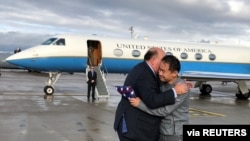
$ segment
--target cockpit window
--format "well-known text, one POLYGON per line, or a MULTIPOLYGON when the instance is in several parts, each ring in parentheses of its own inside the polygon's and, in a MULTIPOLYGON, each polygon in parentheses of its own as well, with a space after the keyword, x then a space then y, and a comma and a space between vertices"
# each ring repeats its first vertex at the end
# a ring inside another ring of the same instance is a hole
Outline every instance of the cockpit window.
POLYGON ((54 42, 57 38, 51 38, 42 43, 42 45, 49 45, 54 42))
POLYGON ((55 42, 55 45, 65 45, 65 39, 62 38, 58 40, 55 42))

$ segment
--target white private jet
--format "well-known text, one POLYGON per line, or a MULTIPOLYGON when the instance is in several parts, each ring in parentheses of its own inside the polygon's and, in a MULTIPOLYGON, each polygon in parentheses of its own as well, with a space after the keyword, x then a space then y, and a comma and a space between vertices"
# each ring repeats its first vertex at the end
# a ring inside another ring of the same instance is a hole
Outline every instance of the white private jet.
MULTIPOLYGON (((245 81, 250 80, 250 48, 239 46, 230 46, 214 44, 182 42, 158 41, 143 40, 137 39, 123 39, 93 36, 76 35, 68 34, 58 35, 49 38, 43 43, 25 50, 17 54, 11 56, 6 59, 9 63, 23 67, 27 69, 45 72, 49 72, 49 79, 47 85, 44 89, 45 94, 51 95, 55 92, 53 86, 62 72, 67 72, 71 73, 78 72, 86 72, 89 66, 96 66, 96 70, 99 70, 100 76, 103 72, 110 73, 128 73, 131 69, 134 66, 142 60, 145 53, 150 47, 158 47, 163 49, 167 55, 174 55, 178 57, 181 62, 181 69, 180 76, 191 81, 196 81, 194 86, 200 88, 201 93, 209 94, 212 90, 211 85, 206 83, 209 81, 236 82, 238 86, 238 90, 236 93, 236 97, 242 99, 249 99, 250 93, 245 81)), ((105 91, 100 88, 100 92, 105 91)), ((104 78, 98 78, 102 80, 104 78)))

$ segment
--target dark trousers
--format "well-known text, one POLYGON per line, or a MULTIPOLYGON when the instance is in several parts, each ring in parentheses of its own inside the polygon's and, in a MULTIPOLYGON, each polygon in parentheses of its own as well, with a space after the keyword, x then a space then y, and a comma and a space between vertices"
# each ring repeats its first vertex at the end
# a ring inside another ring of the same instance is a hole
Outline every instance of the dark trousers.
POLYGON ((95 84, 88 84, 88 89, 87 96, 89 100, 90 96, 90 92, 92 91, 92 99, 95 99, 95 84))

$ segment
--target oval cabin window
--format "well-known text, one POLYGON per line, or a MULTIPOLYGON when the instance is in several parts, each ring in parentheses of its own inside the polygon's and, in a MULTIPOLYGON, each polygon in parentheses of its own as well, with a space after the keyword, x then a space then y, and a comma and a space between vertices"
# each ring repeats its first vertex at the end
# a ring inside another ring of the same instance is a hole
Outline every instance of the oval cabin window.
POLYGON ((184 52, 185 53, 181 53, 181 59, 187 59, 188 58, 188 54, 184 52))
POLYGON ((211 60, 215 60, 216 59, 216 55, 214 54, 209 54, 209 59, 211 60))
POLYGON ((133 50, 132 52, 132 56, 135 57, 139 57, 141 54, 142 53, 138 50, 133 50))
POLYGON ((123 51, 120 49, 114 49, 113 52, 114 55, 119 57, 123 55, 123 51))
POLYGON ((166 55, 173 55, 172 52, 166 52, 166 55))
POLYGON ((195 54, 195 59, 197 60, 201 60, 202 58, 202 54, 198 53, 195 54))

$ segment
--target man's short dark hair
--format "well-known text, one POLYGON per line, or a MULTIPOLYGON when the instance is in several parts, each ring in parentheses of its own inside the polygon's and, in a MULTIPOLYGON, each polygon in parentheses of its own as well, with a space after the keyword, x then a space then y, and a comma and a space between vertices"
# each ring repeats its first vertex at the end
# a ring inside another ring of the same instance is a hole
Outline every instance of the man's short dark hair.
POLYGON ((165 63, 169 64, 169 69, 171 72, 176 71, 178 71, 179 72, 181 68, 180 62, 177 57, 176 57, 172 55, 166 55, 162 58, 162 62, 165 63))

